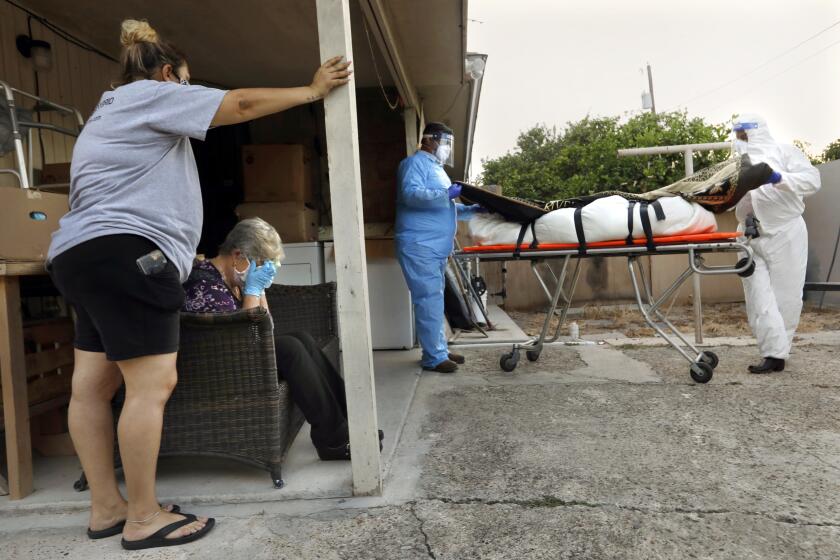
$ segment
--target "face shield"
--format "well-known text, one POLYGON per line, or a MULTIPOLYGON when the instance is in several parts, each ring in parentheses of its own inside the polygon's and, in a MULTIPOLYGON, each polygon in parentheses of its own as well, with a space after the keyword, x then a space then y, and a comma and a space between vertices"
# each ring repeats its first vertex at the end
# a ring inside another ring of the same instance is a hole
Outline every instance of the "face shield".
POLYGON ((754 163, 762 161, 769 162, 774 159, 774 155, 777 150, 777 144, 770 133, 766 122, 761 116, 754 114, 742 114, 733 120, 731 129, 733 146, 734 151, 740 155, 749 154, 754 163))
POLYGON ((747 141, 749 140, 750 131, 757 129, 759 126, 759 122, 751 122, 737 121, 733 123, 732 130, 736 138, 740 140, 747 141))
POLYGON ((452 134, 441 132, 442 133, 427 134, 422 137, 434 140, 438 145, 434 154, 439 163, 450 167, 454 167, 454 137, 452 134))
POLYGON ((747 154, 750 131, 754 130, 758 128, 758 123, 752 122, 737 121, 733 123, 732 130, 732 134, 733 150, 740 155, 747 154))

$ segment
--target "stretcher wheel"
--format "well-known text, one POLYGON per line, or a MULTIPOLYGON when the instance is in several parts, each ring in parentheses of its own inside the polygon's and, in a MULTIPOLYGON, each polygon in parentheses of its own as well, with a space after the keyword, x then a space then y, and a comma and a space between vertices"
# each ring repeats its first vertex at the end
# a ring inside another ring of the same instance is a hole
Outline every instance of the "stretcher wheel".
POLYGON ((702 361, 698 361, 691 365, 690 370, 690 375, 693 380, 698 383, 706 383, 711 380, 713 373, 713 369, 709 364, 702 361))
POLYGON ((515 350, 511 352, 503 354, 500 359, 500 368, 506 372, 511 372, 515 370, 517 366, 520 357, 518 351, 515 350))
POLYGON ((527 352, 526 350, 526 355, 527 359, 531 362, 535 362, 539 360, 541 353, 540 351, 534 350, 528 350, 527 352))
MULTIPOLYGON (((739 273, 738 272, 738 276, 745 278, 752 276, 756 267, 754 260, 747 269, 739 273)), ((736 263, 736 268, 740 268, 745 265, 748 259, 749 258, 745 257, 741 259, 736 263)))
POLYGON ((718 366, 719 362, 719 358, 714 352, 708 351, 702 351, 700 360, 705 363, 711 366, 712 369, 714 369, 718 366))

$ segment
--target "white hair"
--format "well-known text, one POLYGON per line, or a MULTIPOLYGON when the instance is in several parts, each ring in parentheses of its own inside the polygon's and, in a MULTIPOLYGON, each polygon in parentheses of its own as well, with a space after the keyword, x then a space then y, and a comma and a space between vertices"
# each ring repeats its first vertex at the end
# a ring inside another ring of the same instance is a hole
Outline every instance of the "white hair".
POLYGON ((220 253, 227 255, 238 249, 249 259, 265 261, 269 260, 278 263, 285 257, 281 239, 275 228, 261 218, 254 217, 243 220, 237 223, 229 233, 219 249, 220 253))

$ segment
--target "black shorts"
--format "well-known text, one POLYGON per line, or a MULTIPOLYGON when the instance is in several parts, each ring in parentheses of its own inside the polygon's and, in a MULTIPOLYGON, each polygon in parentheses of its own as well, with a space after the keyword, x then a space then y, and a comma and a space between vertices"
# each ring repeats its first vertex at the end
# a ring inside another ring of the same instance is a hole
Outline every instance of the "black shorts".
POLYGON ((169 261, 161 272, 146 276, 138 267, 136 259, 158 248, 154 243, 143 237, 132 235, 112 235, 93 239, 67 250, 53 259, 48 269, 56 286, 76 312, 74 347, 91 352, 104 352, 110 361, 119 361, 143 356, 176 352, 179 344, 179 314, 185 296, 176 267, 169 261))

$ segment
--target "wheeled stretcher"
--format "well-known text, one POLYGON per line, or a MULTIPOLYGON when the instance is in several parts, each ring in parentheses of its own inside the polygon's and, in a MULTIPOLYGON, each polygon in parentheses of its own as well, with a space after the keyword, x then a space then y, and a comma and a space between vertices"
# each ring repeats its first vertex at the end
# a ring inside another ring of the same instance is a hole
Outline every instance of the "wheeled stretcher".
POLYGON ((521 260, 529 260, 532 270, 549 301, 549 305, 540 334, 527 342, 514 344, 512 350, 503 354, 500 359, 500 367, 507 372, 515 370, 523 349, 529 361, 537 361, 545 344, 557 341, 573 300, 579 276, 582 259, 593 257, 615 257, 626 258, 638 308, 648 325, 688 361, 690 377, 697 383, 707 383, 712 377, 713 371, 718 364, 718 358, 712 351, 701 351, 686 338, 663 314, 661 307, 694 274, 713 276, 727 274, 749 275, 753 269, 752 252, 747 241, 741 239, 742 234, 735 232, 712 233, 601 242, 585 244, 497 245, 467 247, 455 254, 455 259, 463 262, 476 259, 483 262, 521 260), (656 257, 661 255, 685 255, 688 262, 686 269, 659 295, 653 294, 640 257, 656 257), (732 265, 708 266, 703 257, 711 253, 733 253, 741 257, 732 265), (559 322, 553 334, 549 334, 553 316, 559 316, 559 322), (549 261, 560 261, 559 275, 549 265, 549 261))

